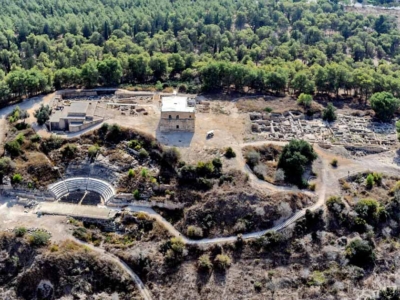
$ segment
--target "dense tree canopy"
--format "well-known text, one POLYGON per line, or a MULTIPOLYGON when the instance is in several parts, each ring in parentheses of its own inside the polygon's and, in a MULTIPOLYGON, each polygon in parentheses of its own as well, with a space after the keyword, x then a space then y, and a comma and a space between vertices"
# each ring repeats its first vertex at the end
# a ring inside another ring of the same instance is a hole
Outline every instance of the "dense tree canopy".
POLYGON ((392 118, 394 113, 396 112, 400 105, 400 103, 399 99, 395 98, 391 93, 385 92, 380 92, 372 95, 370 99, 370 103, 373 110, 375 111, 376 117, 383 121, 390 121, 392 118))
POLYGON ((231 88, 242 92, 245 86, 257 92, 329 93, 334 96, 343 93, 351 93, 367 99, 373 92, 389 91, 395 96, 400 96, 400 34, 391 16, 365 16, 344 11, 340 5, 329 1, 308 2, 274 1, 230 0, 216 1, 200 0, 196 1, 186 0, 89 0, 85 1, 69 0, 50 1, 38 0, 27 1, 15 0, 3 5, 0 15, 0 103, 24 96, 29 96, 56 88, 79 86, 116 85, 121 83, 142 84, 170 81, 185 82, 189 90, 215 90, 231 88), (374 65, 374 58, 379 58, 380 64, 374 65))
POLYGON ((306 166, 311 164, 317 157, 317 156, 312 147, 309 143, 303 140, 292 140, 284 147, 280 156, 278 164, 278 168, 282 168, 284 171, 286 180, 292 183, 300 185, 302 184, 302 177, 305 170, 306 166))

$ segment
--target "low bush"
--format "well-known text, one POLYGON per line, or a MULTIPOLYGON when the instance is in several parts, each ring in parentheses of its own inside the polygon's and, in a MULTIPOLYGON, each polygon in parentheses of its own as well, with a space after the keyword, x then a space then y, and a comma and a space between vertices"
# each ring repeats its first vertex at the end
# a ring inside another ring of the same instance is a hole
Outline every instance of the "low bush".
POLYGON ((270 107, 265 107, 264 110, 265 112, 270 113, 274 110, 270 107))
POLYGON ((375 181, 373 174, 369 174, 366 179, 366 185, 368 189, 372 189, 373 185, 374 185, 375 181))
POLYGON ((246 161, 249 166, 252 167, 256 166, 259 163, 260 159, 260 153, 259 153, 255 151, 250 151, 250 152, 246 154, 246 161))
POLYGON ((217 255, 214 261, 215 267, 221 270, 225 270, 229 268, 231 265, 231 259, 228 255, 222 254, 218 254, 220 255, 217 255))
POLYGON ((5 145, 5 150, 9 152, 11 155, 12 156, 18 156, 21 152, 21 146, 19 142, 15 140, 13 141, 7 142, 5 145))
POLYGON ((260 292, 261 292, 262 288, 262 283, 257 281, 257 282, 254 283, 254 287, 255 291, 260 292))
POLYGON ((372 224, 376 221, 378 217, 377 213, 378 213, 379 204, 376 200, 372 199, 361 199, 355 206, 355 210, 359 216, 360 218, 364 219, 367 223, 372 224))
POLYGON ((212 270, 213 266, 211 260, 210 261, 210 257, 208 254, 204 254, 200 256, 197 262, 198 269, 202 271, 208 271, 212 270))
POLYGON ((21 183, 23 178, 22 179, 22 175, 21 175, 17 173, 18 174, 14 174, 11 180, 13 184, 16 184, 21 183))
POLYGON ((33 246, 38 246, 36 247, 44 246, 48 244, 50 240, 50 234, 46 233, 48 232, 40 231, 36 231, 29 235, 29 243, 33 246))
POLYGON ((16 237, 22 237, 27 233, 27 229, 24 227, 18 227, 14 229, 14 233, 16 237))
POLYGON ((144 178, 147 178, 149 174, 149 172, 147 168, 142 168, 141 172, 141 176, 144 178))
POLYGON ((97 154, 100 148, 96 143, 94 146, 93 144, 90 148, 89 146, 88 153, 89 158, 94 158, 97 154))
POLYGON ((193 238, 202 238, 203 236, 203 232, 202 228, 192 225, 190 225, 187 229, 187 236, 193 238))
POLYGON ((311 191, 315 191, 316 189, 316 183, 311 183, 309 184, 308 185, 308 189, 311 191))
POLYGON ((140 193, 138 189, 136 189, 133 193, 134 198, 137 200, 141 199, 140 198, 140 193))
POLYGON ((50 251, 53 252, 58 252, 59 250, 59 246, 56 244, 52 244, 50 247, 50 251))
POLYGON ((334 212, 341 212, 345 207, 345 205, 340 196, 333 196, 329 197, 326 203, 326 205, 329 211, 334 212))
POLYGON ((228 147, 226 150, 224 156, 225 154, 225 157, 229 159, 232 158, 236 157, 236 154, 231 147, 228 147))
POLYGON ((62 154, 64 158, 73 158, 75 155, 77 151, 77 146, 74 144, 68 144, 64 146, 64 147, 61 151, 62 154))
POLYGON ((162 156, 163 161, 168 164, 172 166, 173 166, 177 165, 181 158, 181 155, 178 149, 174 147, 172 148, 170 148, 164 149, 162 156))
POLYGON ((370 265, 374 262, 375 258, 375 254, 371 245, 366 241, 360 239, 356 239, 356 240, 351 241, 349 245, 346 248, 346 255, 348 258, 351 264, 355 265, 359 267, 366 267, 370 265))
POLYGON ((128 177, 131 178, 133 178, 135 175, 135 171, 133 169, 129 169, 128 173, 128 177))
POLYGON ((335 168, 338 167, 338 161, 336 158, 331 161, 331 166, 335 168))
POLYGON ((34 135, 29 139, 33 142, 40 142, 41 140, 41 139, 40 135, 36 134, 34 135))
POLYGON ((140 159, 145 159, 149 157, 149 153, 143 148, 139 151, 139 155, 140 159))

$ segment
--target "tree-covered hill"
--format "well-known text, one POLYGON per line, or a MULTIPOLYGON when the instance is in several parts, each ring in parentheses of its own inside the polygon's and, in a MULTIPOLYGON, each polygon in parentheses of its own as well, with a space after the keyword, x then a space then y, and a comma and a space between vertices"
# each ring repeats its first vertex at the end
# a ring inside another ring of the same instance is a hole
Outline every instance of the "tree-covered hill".
POLYGON ((398 97, 400 93, 399 49, 400 33, 396 28, 394 20, 387 16, 364 16, 352 13, 346 13, 340 5, 322 0, 317 3, 265 0, 218 1, 202 0, 84 0, 0 0, 0 99, 3 104, 16 97, 36 94, 50 89, 77 86, 116 85, 121 83, 142 84, 168 81, 181 82, 183 87, 192 91, 200 89, 215 90, 232 87, 241 92, 245 86, 257 92, 274 91, 315 92, 336 94, 345 91, 367 97, 373 92, 390 91, 398 97), (376 59, 380 60, 380 66, 376 67, 376 59))

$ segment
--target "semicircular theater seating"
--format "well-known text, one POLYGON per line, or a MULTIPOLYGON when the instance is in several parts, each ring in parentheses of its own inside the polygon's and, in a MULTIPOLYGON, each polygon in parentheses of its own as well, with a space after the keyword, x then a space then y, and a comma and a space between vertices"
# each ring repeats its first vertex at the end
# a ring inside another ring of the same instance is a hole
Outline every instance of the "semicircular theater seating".
POLYGON ((48 189, 54 196, 57 199, 73 191, 90 191, 95 192, 101 195, 105 202, 109 201, 109 200, 115 196, 115 191, 113 187, 107 182, 102 180, 88 177, 76 177, 72 178, 69 178, 55 183, 48 186, 48 189))

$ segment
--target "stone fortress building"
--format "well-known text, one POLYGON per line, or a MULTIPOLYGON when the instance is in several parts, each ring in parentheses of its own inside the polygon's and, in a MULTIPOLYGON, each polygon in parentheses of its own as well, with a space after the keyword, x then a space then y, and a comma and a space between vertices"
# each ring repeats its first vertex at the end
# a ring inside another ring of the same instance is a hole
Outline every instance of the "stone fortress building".
POLYGON ((171 132, 175 131, 194 132, 195 130, 195 108, 196 104, 195 100, 187 97, 175 96, 171 96, 167 97, 162 97, 161 104, 160 132, 171 132))

